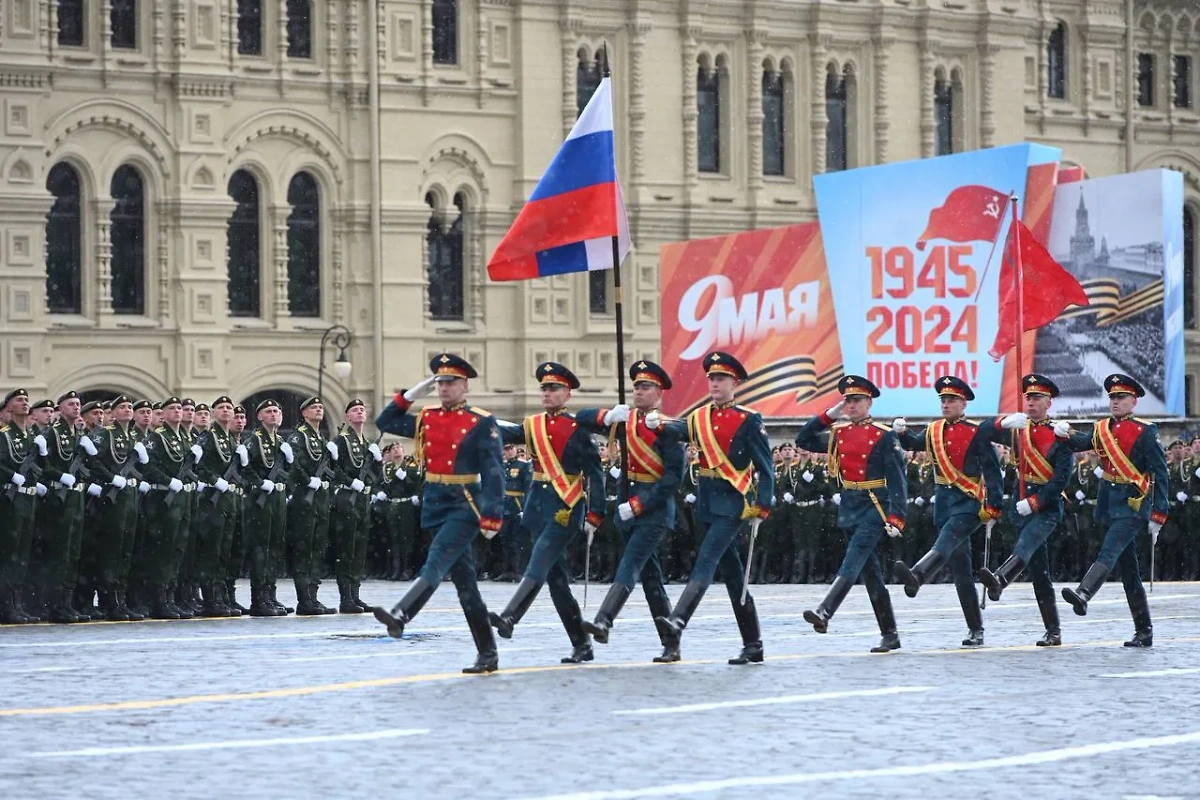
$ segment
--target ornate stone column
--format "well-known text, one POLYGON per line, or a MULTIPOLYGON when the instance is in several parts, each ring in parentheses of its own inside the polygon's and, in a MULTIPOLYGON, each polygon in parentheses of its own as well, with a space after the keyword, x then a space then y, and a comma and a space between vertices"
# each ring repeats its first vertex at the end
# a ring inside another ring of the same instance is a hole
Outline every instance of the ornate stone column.
POLYGON ((112 271, 111 214, 115 207, 115 201, 107 198, 92 200, 92 214, 96 224, 95 261, 97 267, 95 305, 96 317, 112 316, 112 271))
POLYGON ((875 85, 874 101, 875 164, 887 163, 888 154, 890 119, 889 121, 888 74, 890 54, 889 50, 895 40, 895 38, 878 33, 874 39, 874 81, 875 85))
POLYGON ((561 110, 562 114, 563 132, 564 137, 569 133, 576 119, 577 103, 576 97, 577 87, 577 52, 578 38, 576 30, 570 20, 563 19, 560 24, 562 37, 561 42, 562 75, 563 81, 562 106, 561 110))
POLYGON ((812 88, 810 122, 810 139, 812 150, 812 174, 823 174, 826 170, 826 137, 828 120, 826 106, 826 76, 827 46, 831 37, 824 34, 813 34, 810 38, 810 65, 812 76, 812 88))
POLYGON ((685 30, 682 51, 682 69, 683 75, 682 110, 684 141, 684 176, 685 184, 690 190, 698 184, 697 164, 698 160, 697 122, 698 118, 697 101, 697 74, 698 68, 697 57, 699 28, 689 27, 685 30))
POLYGON ((929 158, 935 154, 936 143, 935 139, 934 80, 935 58, 927 32, 922 37, 920 43, 920 67, 919 71, 921 107, 920 113, 921 157, 929 158))
POLYGON ((422 40, 422 104, 428 107, 430 88, 433 79, 433 37, 432 0, 422 0, 421 5, 422 18, 421 22, 422 40))
MULTIPOLYGON (((756 28, 746 31, 748 48, 747 79, 747 103, 746 114, 747 136, 749 148, 749 166, 748 187, 752 196, 760 191, 763 185, 763 97, 762 93, 763 71, 763 43, 767 33, 765 29, 756 28)), ((755 199, 751 198, 751 206, 756 205, 755 199)))
POLYGON ((995 121, 995 86, 997 46, 986 41, 982 48, 981 71, 980 136, 980 147, 985 148, 990 148, 994 146, 996 128, 995 121))
POLYGON ((644 159, 645 107, 645 92, 644 88, 645 70, 645 39, 652 27, 649 22, 635 20, 629 24, 630 38, 630 93, 628 109, 629 125, 629 150, 631 158, 631 179, 634 184, 640 183, 645 177, 644 159))
POLYGON ((290 316, 290 310, 288 290, 288 263, 287 220, 292 208, 289 205, 271 206, 270 218, 272 223, 273 241, 274 286, 272 309, 274 319, 276 323, 290 316))

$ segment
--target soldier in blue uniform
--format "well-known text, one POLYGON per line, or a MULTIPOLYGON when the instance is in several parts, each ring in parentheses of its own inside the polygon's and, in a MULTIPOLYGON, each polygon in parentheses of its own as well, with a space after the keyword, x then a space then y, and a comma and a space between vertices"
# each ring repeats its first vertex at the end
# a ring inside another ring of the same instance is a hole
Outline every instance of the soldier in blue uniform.
POLYGON ((617 526, 624 540, 624 551, 616 571, 613 583, 592 623, 584 622, 584 627, 599 643, 607 643, 611 626, 640 578, 652 617, 668 617, 672 611, 657 550, 664 538, 673 528, 676 514, 675 495, 682 481, 685 464, 686 425, 680 420, 663 420, 659 408, 664 392, 673 386, 669 374, 655 362, 643 360, 631 366, 629 373, 633 386, 633 408, 620 404, 611 409, 593 408, 581 410, 577 416, 581 425, 595 432, 608 433, 616 427, 627 462, 627 484, 618 488, 617 526))
POLYGON ((1023 413, 1011 415, 1002 420, 981 425, 964 417, 966 403, 976 398, 966 381, 952 376, 940 376, 933 385, 940 399, 942 419, 918 428, 909 428, 903 418, 895 418, 892 427, 904 449, 928 452, 935 469, 934 523, 939 532, 933 546, 911 569, 902 561, 895 561, 894 569, 905 585, 905 594, 915 598, 921 585, 934 577, 943 566, 950 564, 960 604, 968 629, 968 637, 962 641, 963 646, 981 646, 984 642, 983 620, 971 562, 971 536, 984 523, 988 524, 987 535, 991 536, 991 526, 1001 515, 1004 491, 1003 475, 993 443, 1001 426, 1007 430, 1026 426, 1027 420, 1023 413))
POLYGON ((523 523, 523 511, 526 498, 532 485, 532 464, 517 458, 517 446, 514 441, 503 444, 503 465, 505 480, 504 518, 500 534, 504 564, 498 580, 516 583, 522 571, 522 553, 528 548, 529 534, 523 523))
POLYGON ((478 377, 476 370, 462 358, 445 352, 433 358, 429 366, 433 375, 407 391, 398 393, 375 421, 379 431, 415 439, 417 461, 427 469, 421 503, 421 527, 434 533, 426 561, 407 593, 390 613, 378 606, 373 613, 393 637, 400 638, 406 625, 424 607, 446 574, 452 578, 478 652, 476 662, 462 671, 472 675, 498 670, 498 655, 487 612, 478 589, 472 542, 478 533, 490 538, 500 531, 503 508, 503 486, 500 438, 494 418, 486 411, 469 405, 466 400, 470 379, 478 377), (409 412, 413 402, 427 395, 436 384, 440 406, 426 406, 416 413, 409 412))
POLYGON ((827 453, 829 478, 840 483, 841 490, 831 496, 838 509, 837 524, 849 537, 845 556, 828 592, 815 611, 804 611, 804 618, 819 634, 827 631, 829 621, 859 578, 863 578, 882 636, 881 642, 870 651, 876 654, 898 649, 901 645, 889 592, 885 584, 877 550, 885 532, 894 538, 903 534, 907 502, 906 470, 903 451, 895 433, 871 418, 870 411, 874 399, 880 396, 880 390, 868 379, 855 375, 846 375, 839 381, 837 389, 844 397, 839 403, 808 422, 796 436, 796 444, 806 450, 827 453), (847 421, 837 421, 844 410, 847 421))
MULTIPOLYGON (((1053 399, 1060 394, 1057 385, 1043 374, 1028 374, 1022 378, 1028 427, 1013 430, 1014 446, 1013 451, 1021 483, 1012 500, 1012 517, 1018 536, 1014 551, 994 573, 985 566, 979 573, 980 581, 987 587, 988 595, 993 601, 999 601, 1003 590, 1024 568, 1028 570, 1046 631, 1045 635, 1035 643, 1039 646, 1061 646, 1061 631, 1049 569, 1047 541, 1063 519, 1062 496, 1072 472, 1073 455, 1070 449, 1055 437, 1048 413, 1053 399)), ((996 434, 1000 433, 998 424, 993 422, 996 434)))
POLYGON ((694 515, 697 522, 707 527, 688 581, 671 615, 654 619, 665 651, 653 660, 663 664, 680 660, 681 635, 720 568, 743 642, 741 653, 728 661, 732 664, 762 663, 763 651, 759 621, 753 598, 747 591, 743 604, 744 567, 738 547, 738 534, 751 520, 767 518, 774 503, 774 468, 769 441, 759 412, 736 403, 735 396, 738 385, 749 377, 746 368, 735 358, 726 352, 712 351, 703 358, 711 401, 690 414, 687 421, 688 437, 698 448, 701 465, 694 515))
POLYGON ((1135 630, 1135 636, 1124 644, 1128 647, 1151 647, 1153 642, 1153 631, 1146 593, 1141 581, 1136 536, 1148 527, 1153 548, 1167 516, 1169 476, 1156 425, 1132 416, 1138 398, 1145 395, 1143 387, 1130 376, 1118 373, 1107 376, 1104 386, 1109 395, 1111 416, 1094 424, 1090 432, 1074 432, 1063 422, 1055 424, 1055 432, 1076 452, 1095 450, 1100 459, 1102 473, 1095 514, 1097 524, 1106 529, 1105 539, 1095 560, 1076 589, 1064 588, 1062 594, 1078 616, 1087 615, 1087 605, 1115 567, 1119 566, 1135 630))
POLYGON ((501 613, 488 616, 502 638, 511 638, 513 629, 530 607, 543 585, 548 582, 552 600, 571 642, 573 652, 562 660, 563 664, 594 660, 590 638, 583 628, 582 613, 570 589, 570 576, 566 561, 568 546, 581 529, 591 538, 601 523, 604 506, 604 480, 598 449, 587 431, 565 407, 572 390, 581 387, 578 378, 562 364, 547 362, 538 365, 534 373, 540 384, 544 412, 528 417, 521 426, 506 422, 500 429, 505 442, 526 444, 532 455, 532 484, 522 518, 534 539, 529 564, 512 598, 501 613))

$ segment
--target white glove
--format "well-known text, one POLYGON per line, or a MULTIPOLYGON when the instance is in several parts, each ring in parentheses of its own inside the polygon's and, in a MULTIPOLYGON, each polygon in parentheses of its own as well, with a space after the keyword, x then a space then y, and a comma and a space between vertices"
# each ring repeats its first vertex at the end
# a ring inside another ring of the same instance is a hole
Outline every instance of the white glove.
POLYGON ((292 464, 294 459, 293 450, 288 442, 282 442, 279 446, 279 450, 284 456, 287 463, 292 464))
POLYGON ((26 482, 25 476, 19 473, 14 473, 11 479, 11 482, 18 487, 23 487, 26 482))
POLYGON ((365 488, 365 484, 356 477, 350 484, 350 488, 355 492, 361 492, 365 488))
POLYGON ((127 484, 127 479, 119 475, 114 475, 110 483, 119 490, 124 489, 127 484))
POLYGON ((499 531, 489 529, 481 528, 480 531, 481 535, 487 540, 489 541, 497 535, 499 531))
POLYGON ((190 449, 196 463, 200 461, 203 455, 203 451, 202 447, 198 444, 193 444, 190 449))
POLYGON ((1194 475, 1198 478, 1200 478, 1200 468, 1197 468, 1197 470, 1195 470, 1194 475))
POLYGON ((382 462, 382 453, 377 443, 372 443, 367 447, 375 462, 382 462))
POLYGON ((685 503, 690 504, 694 504, 697 499, 695 494, 690 493, 685 496, 685 503))
POLYGON ((840 493, 835 493, 831 498, 834 504, 840 506, 841 501, 841 497, 840 493))
POLYGON ((614 466, 610 468, 609 473, 614 479, 619 479, 621 474, 620 466, 614 466))
POLYGON ((814 479, 814 474, 810 471, 806 470, 806 471, 802 473, 802 479, 807 483, 811 483, 814 479))
POLYGON ((419 507, 421 504, 421 499, 418 495, 414 495, 409 498, 410 502, 415 506, 419 507))
POLYGON ((1104 473, 1102 467, 1096 467, 1093 471, 1094 476, 1098 479, 1103 478, 1104 473))
POLYGON ((177 478, 173 478, 168 482, 168 487, 170 492, 177 493, 183 490, 183 485, 182 481, 177 478))
POLYGON ((40 482, 35 484, 35 488, 37 496, 42 497, 47 493, 47 488, 40 482))
POLYGON ((783 496, 784 502, 789 503, 793 503, 795 499, 794 495, 789 492, 785 492, 783 496))
POLYGON ((196 487, 198 491, 202 491, 208 488, 208 484, 200 481, 197 481, 196 487))
POLYGON ((71 488, 76 484, 77 480, 74 476, 68 473, 63 473, 58 480, 59 483, 66 487, 71 488))
POLYGON ((406 478, 407 474, 406 470, 402 469, 397 469, 394 474, 395 477, 400 480, 404 480, 406 478))
POLYGON ((918 507, 922 507, 926 502, 924 498, 920 497, 915 497, 914 502, 918 507))
POLYGON ((269 480, 263 480, 263 481, 260 487, 261 491, 268 493, 272 493, 275 489, 275 483, 269 480))
POLYGON ((91 496, 95 497, 100 496, 102 489, 100 485, 94 483, 90 483, 86 492, 91 496))
POLYGON ((1152 547, 1156 546, 1157 540, 1163 526, 1162 523, 1151 521, 1149 524, 1149 530, 1152 541, 1152 547))
POLYGON ((134 444, 133 449, 137 456, 139 463, 144 464, 148 463, 148 453, 143 443, 139 441, 134 444))
POLYGON ((407 390, 403 393, 403 397, 407 402, 411 403, 418 399, 425 397, 431 392, 436 380, 436 376, 430 376, 413 387, 407 390))
POLYGON ((334 461, 338 461, 338 450, 336 444, 332 441, 327 441, 325 446, 330 456, 334 461))
POLYGON ((230 487, 229 483, 223 478, 219 478, 213 485, 219 492, 223 493, 227 492, 230 487))
POLYGON ((242 466, 248 466, 249 460, 249 455, 248 450, 244 444, 239 444, 235 451, 242 466))
POLYGON ((374 500, 377 502, 385 502, 388 498, 386 492, 380 491, 374 495, 374 500))
POLYGON ((894 538, 898 538, 902 536, 902 531, 898 528, 894 526, 889 524, 885 524, 885 531, 889 537, 894 538))
POLYGON ((88 436, 84 435, 79 439, 79 444, 89 456, 96 456, 98 451, 92 439, 88 436))
POLYGON ((654 410, 645 415, 645 423, 647 428, 654 430, 660 426, 661 422, 661 415, 658 410, 654 410))
POLYGON ((585 520, 583 525, 583 529, 587 537, 588 543, 591 542, 598 528, 585 520))
POLYGON ((1023 429, 1027 427, 1029 422, 1028 416, 1022 412, 1015 412, 1002 418, 1001 423, 1001 427, 1006 430, 1023 429))
POLYGON ((1078 501, 1082 501, 1086 499, 1086 494, 1082 490, 1078 490, 1075 492, 1075 496, 1078 501))
POLYGON ((931 497, 929 501, 932 504, 936 504, 936 494, 932 496, 931 497))
POLYGON ((309 489, 317 490, 321 487, 321 483, 320 479, 314 476, 309 478, 308 485, 309 489))
POLYGON ((145 494, 149 492, 152 486, 146 481, 141 481, 138 485, 138 493, 145 494))
POLYGON ((619 516, 622 521, 631 521, 636 515, 630 503, 622 503, 618 505, 617 509, 619 516))
POLYGON ((1033 509, 1028 499, 1021 499, 1016 505, 1016 509, 1019 515, 1024 516, 1028 516, 1033 513, 1033 509))
POLYGON ((996 519, 989 519, 986 524, 985 529, 985 539, 990 540, 991 535, 996 522, 996 519))
POLYGON ((1064 421, 1054 422, 1053 431, 1056 437, 1061 438, 1068 438, 1070 431, 1070 427, 1067 422, 1064 421))
POLYGON ((620 404, 615 406, 606 413, 603 422, 606 425, 612 425, 628 421, 630 414, 630 407, 626 404, 620 404))
POLYGON ((40 456, 48 456, 48 449, 46 440, 43 435, 39 434, 32 439, 33 443, 37 446, 40 456))
POLYGON ((894 419, 891 425, 893 432, 900 434, 904 433, 907 428, 907 422, 902 416, 894 419))
POLYGON ((1186 502, 1188 499, 1188 495, 1184 492, 1181 491, 1177 493, 1176 497, 1179 502, 1186 502))
POLYGON ((833 419, 837 419, 841 414, 841 412, 845 404, 844 398, 825 412, 826 416, 833 419))

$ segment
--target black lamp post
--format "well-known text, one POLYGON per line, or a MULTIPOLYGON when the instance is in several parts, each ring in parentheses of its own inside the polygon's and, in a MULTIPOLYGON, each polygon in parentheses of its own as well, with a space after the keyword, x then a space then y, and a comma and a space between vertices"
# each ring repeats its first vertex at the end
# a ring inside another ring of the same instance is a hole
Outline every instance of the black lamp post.
POLYGON ((327 329, 322 336, 320 347, 317 396, 324 402, 323 391, 323 380, 325 368, 325 354, 327 343, 331 343, 338 348, 338 354, 332 368, 335 375, 340 381, 344 381, 351 375, 352 365, 347 354, 347 350, 353 341, 353 333, 343 325, 335 324, 327 329))

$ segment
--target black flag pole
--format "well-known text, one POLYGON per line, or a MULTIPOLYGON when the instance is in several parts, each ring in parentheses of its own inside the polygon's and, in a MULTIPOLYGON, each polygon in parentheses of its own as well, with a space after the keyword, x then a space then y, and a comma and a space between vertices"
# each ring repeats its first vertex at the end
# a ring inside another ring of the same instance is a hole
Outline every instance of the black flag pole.
MULTIPOLYGON (((624 363, 623 314, 620 243, 619 234, 612 237, 613 282, 614 288, 614 313, 616 329, 616 349, 618 373, 618 397, 621 404, 626 404, 626 384, 624 363)), ((611 78, 606 41, 602 45, 602 78, 611 78)), ((626 470, 625 448, 622 446, 622 473, 626 470)))

